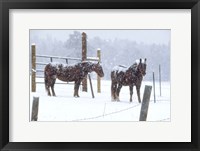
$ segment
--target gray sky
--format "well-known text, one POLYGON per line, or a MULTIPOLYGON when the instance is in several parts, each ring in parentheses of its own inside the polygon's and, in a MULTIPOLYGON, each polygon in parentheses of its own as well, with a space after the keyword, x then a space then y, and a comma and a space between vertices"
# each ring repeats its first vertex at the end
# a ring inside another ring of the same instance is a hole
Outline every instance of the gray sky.
MULTIPOLYGON (((86 35, 87 33, 89 39, 95 37, 99 37, 103 39, 110 39, 112 40, 117 38, 118 39, 127 39, 138 42, 142 42, 146 44, 154 44, 152 43, 159 44, 164 44, 168 45, 170 41, 171 37, 171 31, 166 29, 167 30, 162 30, 164 29, 160 30, 75 30, 81 32, 86 32, 86 35)), ((68 39, 68 35, 73 33, 74 30, 37 30, 33 29, 35 30, 30 30, 30 33, 32 37, 36 36, 40 38, 45 38, 48 36, 52 37, 54 39, 65 41, 68 39)))

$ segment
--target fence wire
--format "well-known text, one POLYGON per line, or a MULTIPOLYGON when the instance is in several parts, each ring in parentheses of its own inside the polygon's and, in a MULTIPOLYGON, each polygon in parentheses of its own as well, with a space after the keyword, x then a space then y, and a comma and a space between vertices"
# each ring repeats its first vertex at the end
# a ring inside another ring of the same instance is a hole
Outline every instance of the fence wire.
MULTIPOLYGON (((92 120, 100 118, 107 116, 112 115, 126 111, 132 109, 141 105, 142 104, 136 104, 138 105, 131 106, 131 107, 116 111, 104 114, 97 116, 84 118, 73 120, 71 121, 83 121, 92 120)), ((166 121, 170 120, 170 118, 163 118, 165 119, 157 120, 154 122, 159 122, 166 121)))
POLYGON ((108 113, 101 115, 98 116, 85 118, 74 120, 72 121, 80 121, 91 120, 103 117, 115 114, 125 111, 129 110, 138 106, 140 106, 140 104, 124 109, 109 113, 108 113))
POLYGON ((166 119, 156 120, 156 122, 158 122, 167 121, 171 119, 169 118, 164 118, 166 119))

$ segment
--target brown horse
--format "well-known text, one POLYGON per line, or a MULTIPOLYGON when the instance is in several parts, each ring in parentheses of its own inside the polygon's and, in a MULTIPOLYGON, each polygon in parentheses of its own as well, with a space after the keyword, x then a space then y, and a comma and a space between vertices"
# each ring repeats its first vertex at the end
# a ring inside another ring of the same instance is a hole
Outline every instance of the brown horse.
POLYGON ((139 62, 135 62, 133 65, 128 68, 127 68, 123 66, 118 66, 114 67, 112 71, 111 72, 111 91, 112 101, 120 101, 119 98, 119 94, 122 87, 123 86, 129 86, 130 92, 130 102, 132 102, 133 88, 133 86, 136 86, 137 94, 139 103, 141 103, 140 93, 140 89, 143 78, 143 77, 146 73, 146 57, 143 61, 141 58, 139 62))
POLYGON ((94 71, 99 75, 97 76, 103 77, 104 75, 104 73, 102 67, 99 63, 99 62, 95 64, 96 63, 93 63, 85 61, 85 62, 78 63, 73 65, 67 65, 54 63, 50 63, 45 66, 44 73, 45 83, 45 87, 47 91, 49 96, 51 96, 50 90, 50 86, 51 88, 53 96, 56 96, 54 89, 54 85, 56 81, 56 79, 58 79, 65 82, 70 82, 75 81, 74 88, 74 97, 79 97, 78 91, 79 89, 80 84, 82 81, 90 72, 94 71))

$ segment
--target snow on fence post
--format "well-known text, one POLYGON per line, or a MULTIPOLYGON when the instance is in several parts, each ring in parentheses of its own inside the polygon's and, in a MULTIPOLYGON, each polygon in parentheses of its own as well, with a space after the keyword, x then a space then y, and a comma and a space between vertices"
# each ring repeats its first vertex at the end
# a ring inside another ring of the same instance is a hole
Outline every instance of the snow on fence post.
POLYGON ((155 82, 154 71, 153 73, 153 83, 154 95, 154 103, 156 103, 155 88, 155 82))
MULTIPOLYGON (((86 37, 86 33, 83 32, 82 35, 82 61, 86 61, 87 57, 87 44, 86 37)), ((83 79, 82 84, 82 91, 87 92, 87 77, 83 79)))
POLYGON ((31 45, 32 57, 32 71, 31 69, 32 73, 31 75, 32 83, 32 92, 36 92, 36 45, 34 44, 31 45))
MULTIPOLYGON (((97 93, 101 93, 101 79, 97 74, 97 93)), ((99 47, 97 50, 97 57, 99 58, 99 62, 101 62, 101 49, 99 47)))
POLYGON ((38 115, 39 101, 39 97, 33 97, 32 110, 31 122, 32 121, 37 121, 38 119, 38 115))
POLYGON ((146 121, 147 116, 148 112, 148 110, 150 98, 152 87, 152 86, 145 85, 145 91, 144 92, 142 104, 140 113, 140 117, 139 121, 146 121))

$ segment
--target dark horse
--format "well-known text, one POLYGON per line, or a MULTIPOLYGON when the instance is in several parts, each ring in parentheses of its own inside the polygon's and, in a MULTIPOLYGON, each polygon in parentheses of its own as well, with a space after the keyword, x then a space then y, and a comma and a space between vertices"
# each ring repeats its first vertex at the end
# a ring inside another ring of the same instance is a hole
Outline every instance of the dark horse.
POLYGON ((111 91, 112 101, 119 101, 119 94, 122 87, 123 86, 129 86, 130 92, 130 102, 132 102, 133 88, 133 86, 136 86, 137 94, 139 103, 141 103, 140 93, 140 89, 143 78, 143 77, 146 73, 146 57, 143 61, 141 58, 139 62, 135 62, 133 65, 128 68, 127 68, 123 66, 118 66, 114 67, 112 71, 111 72, 111 82, 112 80, 111 87, 111 91))
POLYGON ((54 85, 57 78, 62 81, 67 82, 75 81, 74 88, 74 97, 79 97, 79 96, 78 92, 81 81, 91 72, 94 71, 99 75, 97 76, 103 77, 104 75, 104 73, 102 67, 99 63, 93 63, 89 62, 85 61, 87 62, 83 62, 72 65, 66 65, 62 64, 50 63, 45 66, 44 73, 45 83, 45 87, 47 91, 49 96, 51 96, 50 90, 50 86, 51 88, 53 96, 56 96, 54 89, 54 85))

